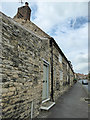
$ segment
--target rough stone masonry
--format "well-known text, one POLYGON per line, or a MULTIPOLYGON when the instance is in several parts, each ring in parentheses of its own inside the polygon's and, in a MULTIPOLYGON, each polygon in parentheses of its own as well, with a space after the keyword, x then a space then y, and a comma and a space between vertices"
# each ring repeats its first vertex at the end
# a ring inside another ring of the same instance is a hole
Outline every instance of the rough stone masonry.
MULTIPOLYGON (((43 66, 44 62, 43 60, 47 61, 50 65, 49 66, 49 76, 48 74, 49 80, 49 98, 51 98, 51 54, 50 39, 52 38, 34 24, 30 21, 25 21, 21 19, 14 19, 19 22, 16 22, 2 13, 0 13, 0 25, 3 27, 0 27, 1 29, 0 34, 2 39, 0 42, 0 48, 1 52, 0 57, 0 77, 2 81, 0 85, 1 85, 2 89, 2 99, 0 95, 2 113, 2 117, 3 119, 7 118, 11 120, 15 118, 19 120, 24 119, 31 118, 31 116, 36 117, 39 113, 42 102, 43 81, 43 66), (33 112, 32 109, 32 104, 33 106, 33 112)), ((68 61, 59 48, 58 48, 56 43, 54 41, 53 46, 53 91, 54 101, 56 101, 58 97, 64 93, 73 83, 74 74, 72 69, 68 61), (59 54, 62 54, 62 63, 59 62, 59 54), (60 71, 63 71, 63 78, 61 81, 60 78, 60 71), (69 76, 67 80, 67 75, 69 76), (67 67, 68 64, 68 69, 67 67), (69 78, 69 82, 68 81, 69 78)))
POLYGON ((43 40, 31 33, 27 30, 23 28, 23 27, 4 15, 2 15, 2 22, 1 20, 2 26, 2 42, 0 43, 2 47, 2 56, 0 56, 2 59, 2 64, 0 64, 0 68, 2 68, 2 73, 0 70, 0 76, 2 76, 2 104, 1 102, 2 110, 2 117, 5 118, 10 118, 25 119, 29 117, 30 117, 31 111, 31 105, 33 100, 34 104, 34 109, 35 115, 33 112, 34 118, 39 112, 40 104, 42 100, 41 99, 42 83, 41 85, 43 78, 43 63, 42 58, 47 59, 45 60, 50 61, 48 44, 48 40, 43 40))

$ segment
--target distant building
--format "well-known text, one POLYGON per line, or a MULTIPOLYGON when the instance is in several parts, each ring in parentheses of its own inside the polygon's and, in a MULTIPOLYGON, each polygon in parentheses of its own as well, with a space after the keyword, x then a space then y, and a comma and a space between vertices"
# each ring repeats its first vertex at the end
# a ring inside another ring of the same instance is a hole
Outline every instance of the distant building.
POLYGON ((76 72, 77 77, 79 80, 83 79, 87 79, 88 77, 88 75, 77 73, 76 72))

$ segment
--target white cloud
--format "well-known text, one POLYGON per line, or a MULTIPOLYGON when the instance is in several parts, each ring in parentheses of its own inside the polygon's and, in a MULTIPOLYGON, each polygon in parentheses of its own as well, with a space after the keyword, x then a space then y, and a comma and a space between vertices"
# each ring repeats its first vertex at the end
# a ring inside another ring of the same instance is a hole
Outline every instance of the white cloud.
POLYGON ((55 35, 53 34, 53 36, 60 47, 70 61, 72 61, 72 62, 75 72, 87 73, 88 71, 88 37, 88 25, 87 23, 85 24, 81 27, 77 29, 71 29, 67 26, 71 23, 67 22, 68 19, 79 17, 82 16, 88 16, 88 3, 54 3, 37 3, 37 8, 38 8, 35 14, 36 18, 34 21, 34 23, 35 23, 39 26, 44 30, 49 33, 50 33, 51 30, 53 33, 52 29, 54 26, 55 32, 54 30, 55 35), (62 30, 63 32, 63 33, 61 32, 62 30))
POLYGON ((37 2, 36 4, 37 6, 37 10, 35 14, 36 18, 34 21, 34 23, 35 23, 45 31, 49 33, 51 32, 53 28, 55 29, 54 34, 52 33, 53 36, 60 47, 70 61, 72 61, 72 62, 75 72, 86 73, 88 72, 88 25, 87 23, 85 24, 81 27, 77 29, 71 29, 67 26, 70 24, 68 20, 69 19, 75 18, 76 20, 76 17, 85 16, 83 17, 88 16, 88 3, 72 3, 74 2, 69 3, 65 2, 66 3, 58 3, 54 2, 50 3, 46 2, 47 3, 40 2, 42 3, 37 2))
POLYGON ((0 3, 0 12, 2 9, 2 3, 0 3))
POLYGON ((87 74, 88 72, 88 63, 82 64, 84 63, 78 63, 80 64, 76 65, 76 69, 74 69, 78 72, 76 73, 82 73, 87 74))
MULTIPOLYGON (((29 3, 29 1, 32 2, 38 2, 36 1, 41 2, 89 2, 89 0, 27 0, 29 3)), ((8 2, 17 2, 21 0, 15 0, 11 1, 13 0, 8 0, 8 2)), ((0 0, 0 2, 7 2, 7 0, 0 0)), ((26 0, 22 0, 24 1, 26 0)))
MULTIPOLYGON (((72 62, 75 72, 81 72, 79 71, 86 73, 88 72, 88 24, 84 24, 86 25, 82 28, 81 28, 74 30, 66 29, 65 34, 61 34, 60 31, 60 27, 57 31, 56 34, 55 39, 61 48, 62 49, 69 60, 72 61, 72 62), (85 71, 84 69, 85 67, 85 71)), ((65 31, 65 28, 64 29, 65 31)))
POLYGON ((85 24, 85 26, 81 28, 75 30, 71 30, 68 28, 62 27, 64 28, 59 27, 56 32, 56 35, 54 36, 57 41, 60 45, 65 44, 63 43, 67 42, 67 47, 73 50, 79 50, 76 48, 80 48, 78 49, 82 50, 86 48, 87 50, 88 46, 88 24, 85 24), (63 31, 67 33, 63 34, 59 31, 63 31))
POLYGON ((77 3, 79 2, 75 3, 71 2, 72 3, 66 2, 63 3, 59 2, 60 3, 54 2, 48 3, 47 1, 46 3, 42 2, 41 3, 39 2, 34 3, 37 5, 37 10, 36 15, 35 13, 36 19, 33 21, 44 30, 47 31, 49 31, 52 27, 53 26, 63 21, 67 18, 72 17, 74 18, 78 16, 88 16, 88 3, 77 3))
MULTIPOLYGON (((34 12, 36 14, 32 15, 36 18, 32 21, 35 23, 46 32, 48 33, 53 32, 53 28, 56 30, 54 31, 55 35, 53 34, 52 34, 58 44, 69 60, 73 62, 72 63, 74 67, 75 72, 77 72, 86 73, 88 68, 87 69, 87 64, 88 54, 87 56, 88 50, 88 24, 85 24, 81 27, 77 29, 71 29, 68 27, 70 23, 69 23, 68 19, 70 19, 82 16, 88 16, 88 0, 81 0, 85 2, 80 2, 80 0, 76 0, 74 1, 78 1, 73 3, 74 0, 71 2, 68 2, 69 0, 67 2, 63 2, 60 0, 40 0, 27 0, 30 4, 31 7, 37 7, 37 10, 35 11, 34 12), (34 6, 35 5, 37 6, 34 6)), ((17 1, 15 0, 15 2, 20 2, 17 0, 17 1)), ((25 2, 25 0, 22 1, 25 2)), ((15 6, 19 7, 18 6, 18 5, 15 6)), ((11 10, 9 11, 10 13, 11 11, 11 10)), ((14 6, 11 7, 16 7, 14 6)), ((7 8, 6 10, 8 11, 7 8)), ((6 0, 2 0, 4 1, 6 0)), ((9 1, 11 0, 7 0, 9 1)), ((12 8, 14 9, 16 8, 12 8)), ((33 8, 32 11, 33 12, 33 8)), ((13 1, 14 3, 14 0, 13 1)))

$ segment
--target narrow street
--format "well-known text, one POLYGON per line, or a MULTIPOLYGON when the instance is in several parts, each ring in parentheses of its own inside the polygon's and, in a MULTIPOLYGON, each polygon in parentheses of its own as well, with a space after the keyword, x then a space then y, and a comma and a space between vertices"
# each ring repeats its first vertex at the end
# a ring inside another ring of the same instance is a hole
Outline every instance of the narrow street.
POLYGON ((86 92, 82 86, 81 83, 77 82, 73 87, 62 96, 59 98, 55 106, 47 112, 46 113, 44 112, 43 111, 41 117, 48 118, 88 118, 88 103, 83 99, 86 98, 87 98, 87 96, 86 92))

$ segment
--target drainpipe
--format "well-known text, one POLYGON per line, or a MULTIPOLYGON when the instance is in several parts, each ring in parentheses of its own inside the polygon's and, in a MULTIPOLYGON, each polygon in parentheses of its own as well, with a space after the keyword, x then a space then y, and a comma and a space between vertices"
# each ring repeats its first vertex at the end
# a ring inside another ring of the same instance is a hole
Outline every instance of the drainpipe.
POLYGON ((51 101, 54 102, 53 97, 53 38, 51 38, 50 41, 51 53, 51 101))
POLYGON ((31 119, 33 119, 33 102, 32 100, 31 107, 31 119))

